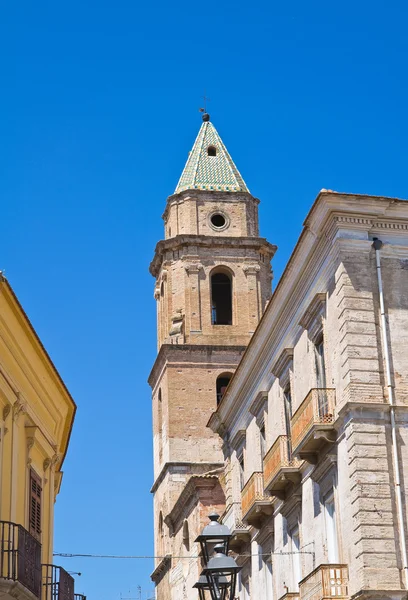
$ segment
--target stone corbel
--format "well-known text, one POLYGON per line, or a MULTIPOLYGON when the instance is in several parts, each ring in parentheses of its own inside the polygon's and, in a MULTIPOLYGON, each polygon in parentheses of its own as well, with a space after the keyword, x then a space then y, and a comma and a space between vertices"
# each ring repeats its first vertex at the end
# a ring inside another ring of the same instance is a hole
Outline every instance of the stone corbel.
POLYGON ((178 335, 182 334, 184 320, 184 316, 181 309, 177 309, 171 318, 171 322, 172 322, 169 334, 171 336, 178 335))
POLYGON ((203 267, 199 264, 195 263, 190 263, 185 265, 185 269, 188 274, 198 274, 203 267))
POLYGON ((243 270, 246 275, 258 275, 256 274, 260 272, 260 266, 258 265, 244 265, 243 270))
POLYGON ((35 442, 35 438, 34 435, 26 438, 27 454, 27 466, 30 466, 32 462, 32 460, 30 456, 30 454, 35 442))
POLYGON ((154 298, 155 300, 159 300, 160 296, 160 289, 159 287, 155 287, 154 292, 154 298))
POLYGON ((18 397, 12 408, 13 416, 13 421, 17 422, 21 414, 23 414, 27 412, 27 407, 26 403, 22 400, 20 395, 18 392, 18 397))

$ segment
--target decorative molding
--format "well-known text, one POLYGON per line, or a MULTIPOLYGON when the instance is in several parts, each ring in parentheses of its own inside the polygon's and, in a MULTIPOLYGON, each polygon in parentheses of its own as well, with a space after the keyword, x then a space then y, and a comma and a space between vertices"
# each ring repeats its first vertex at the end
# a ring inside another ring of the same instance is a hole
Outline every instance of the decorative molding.
POLYGON ((12 406, 11 404, 7 404, 3 409, 3 420, 5 421, 9 415, 11 411, 12 406))
POLYGON ((253 401, 249 407, 249 411, 253 416, 258 417, 264 410, 267 403, 268 395, 268 391, 262 390, 257 393, 253 401))
POLYGON ((18 392, 18 398, 15 403, 14 403, 12 408, 13 416, 13 421, 17 422, 21 414, 23 414, 27 412, 27 407, 26 403, 21 400, 20 395, 18 392))
POLYGON ((293 362, 294 348, 285 348, 281 353, 278 358, 273 365, 271 369, 272 374, 278 379, 282 378, 284 374, 288 371, 293 362))
POLYGON ((166 572, 168 571, 171 566, 171 555, 165 555, 150 576, 152 581, 157 585, 161 580, 166 572))
POLYGON ((299 322, 300 326, 308 331, 309 338, 313 340, 318 336, 322 329, 323 325, 323 319, 325 315, 326 307, 326 293, 317 293, 314 297, 299 322))
POLYGON ((50 466, 52 461, 51 462, 51 458, 46 458, 43 462, 43 470, 45 473, 50 466))
POLYGON ((217 484, 220 485, 219 480, 217 475, 192 475, 184 487, 170 512, 164 519, 164 521, 169 528, 172 538, 180 528, 182 526, 184 514, 186 514, 186 507, 190 503, 196 504, 200 495, 200 488, 213 489, 217 484))
POLYGON ((236 451, 237 451, 242 448, 242 447, 245 443, 246 439, 246 429, 242 429, 238 431, 237 432, 231 440, 230 444, 232 448, 236 451))
POLYGON ((154 292, 154 298, 155 300, 159 300, 160 296, 160 287, 155 287, 154 292))

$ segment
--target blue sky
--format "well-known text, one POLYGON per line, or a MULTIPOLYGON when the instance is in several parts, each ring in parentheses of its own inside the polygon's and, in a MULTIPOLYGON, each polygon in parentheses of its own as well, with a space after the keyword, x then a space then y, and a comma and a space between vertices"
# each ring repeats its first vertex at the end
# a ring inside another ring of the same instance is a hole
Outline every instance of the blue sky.
MULTIPOLYGON (((55 550, 61 552, 152 555, 152 517, 151 400, 146 381, 156 353, 154 286, 147 269, 156 243, 163 235, 162 214, 167 196, 173 191, 200 125, 201 97, 206 89, 213 121, 253 194, 260 198, 261 234, 279 246, 273 265, 278 279, 299 235, 304 217, 320 188, 408 198, 407 165, 407 5, 403 2, 265 1, 246 3, 221 0, 216 3, 169 2, 139 3, 128 0, 52 2, 15 1, 3 3, 0 22, 0 127, 0 188, 1 210, 0 263, 79 406, 61 491, 56 504, 55 550)), ((144 600, 153 586, 149 579, 153 560, 57 559, 66 569, 83 572, 77 580, 77 591, 102 600, 135 597, 137 585, 142 586, 144 600)))

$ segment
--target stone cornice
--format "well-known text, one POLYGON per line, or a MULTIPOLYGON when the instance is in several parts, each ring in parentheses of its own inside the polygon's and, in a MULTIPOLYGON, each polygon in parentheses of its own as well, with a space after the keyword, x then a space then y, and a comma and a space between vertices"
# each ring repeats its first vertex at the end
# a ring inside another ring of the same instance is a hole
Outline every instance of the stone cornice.
POLYGON ((189 503, 193 503, 196 504, 196 495, 200 498, 200 489, 213 489, 219 482, 217 475, 192 475, 184 487, 170 512, 164 519, 170 530, 172 535, 176 534, 182 523, 186 510, 185 510, 189 503))
POLYGON ((269 243, 265 238, 255 237, 210 236, 210 235, 182 234, 168 239, 159 241, 155 249, 155 254, 149 268, 150 273, 155 277, 159 275, 163 260, 163 256, 166 251, 172 251, 179 250, 193 246, 198 247, 212 248, 221 247, 232 247, 249 249, 262 250, 271 259, 276 251, 277 246, 269 243))
POLYGON ((165 555, 161 560, 153 572, 152 572, 150 576, 152 581, 157 585, 160 581, 164 575, 169 569, 171 566, 171 555, 165 555))
POLYGON ((205 472, 213 471, 213 470, 224 467, 224 463, 218 463, 196 462, 183 462, 177 461, 179 462, 166 462, 163 466, 160 472, 156 478, 154 482, 150 491, 151 493, 155 493, 158 487, 163 480, 166 474, 171 468, 173 466, 177 467, 182 466, 193 468, 195 467, 205 472))

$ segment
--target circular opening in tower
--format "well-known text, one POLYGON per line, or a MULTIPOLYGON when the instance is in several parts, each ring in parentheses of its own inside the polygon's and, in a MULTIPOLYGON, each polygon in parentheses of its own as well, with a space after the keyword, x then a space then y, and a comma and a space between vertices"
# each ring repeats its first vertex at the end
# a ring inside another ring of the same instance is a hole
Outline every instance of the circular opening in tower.
POLYGON ((218 229, 223 228, 226 224, 226 218, 220 213, 216 213, 212 215, 210 219, 213 226, 218 229))

